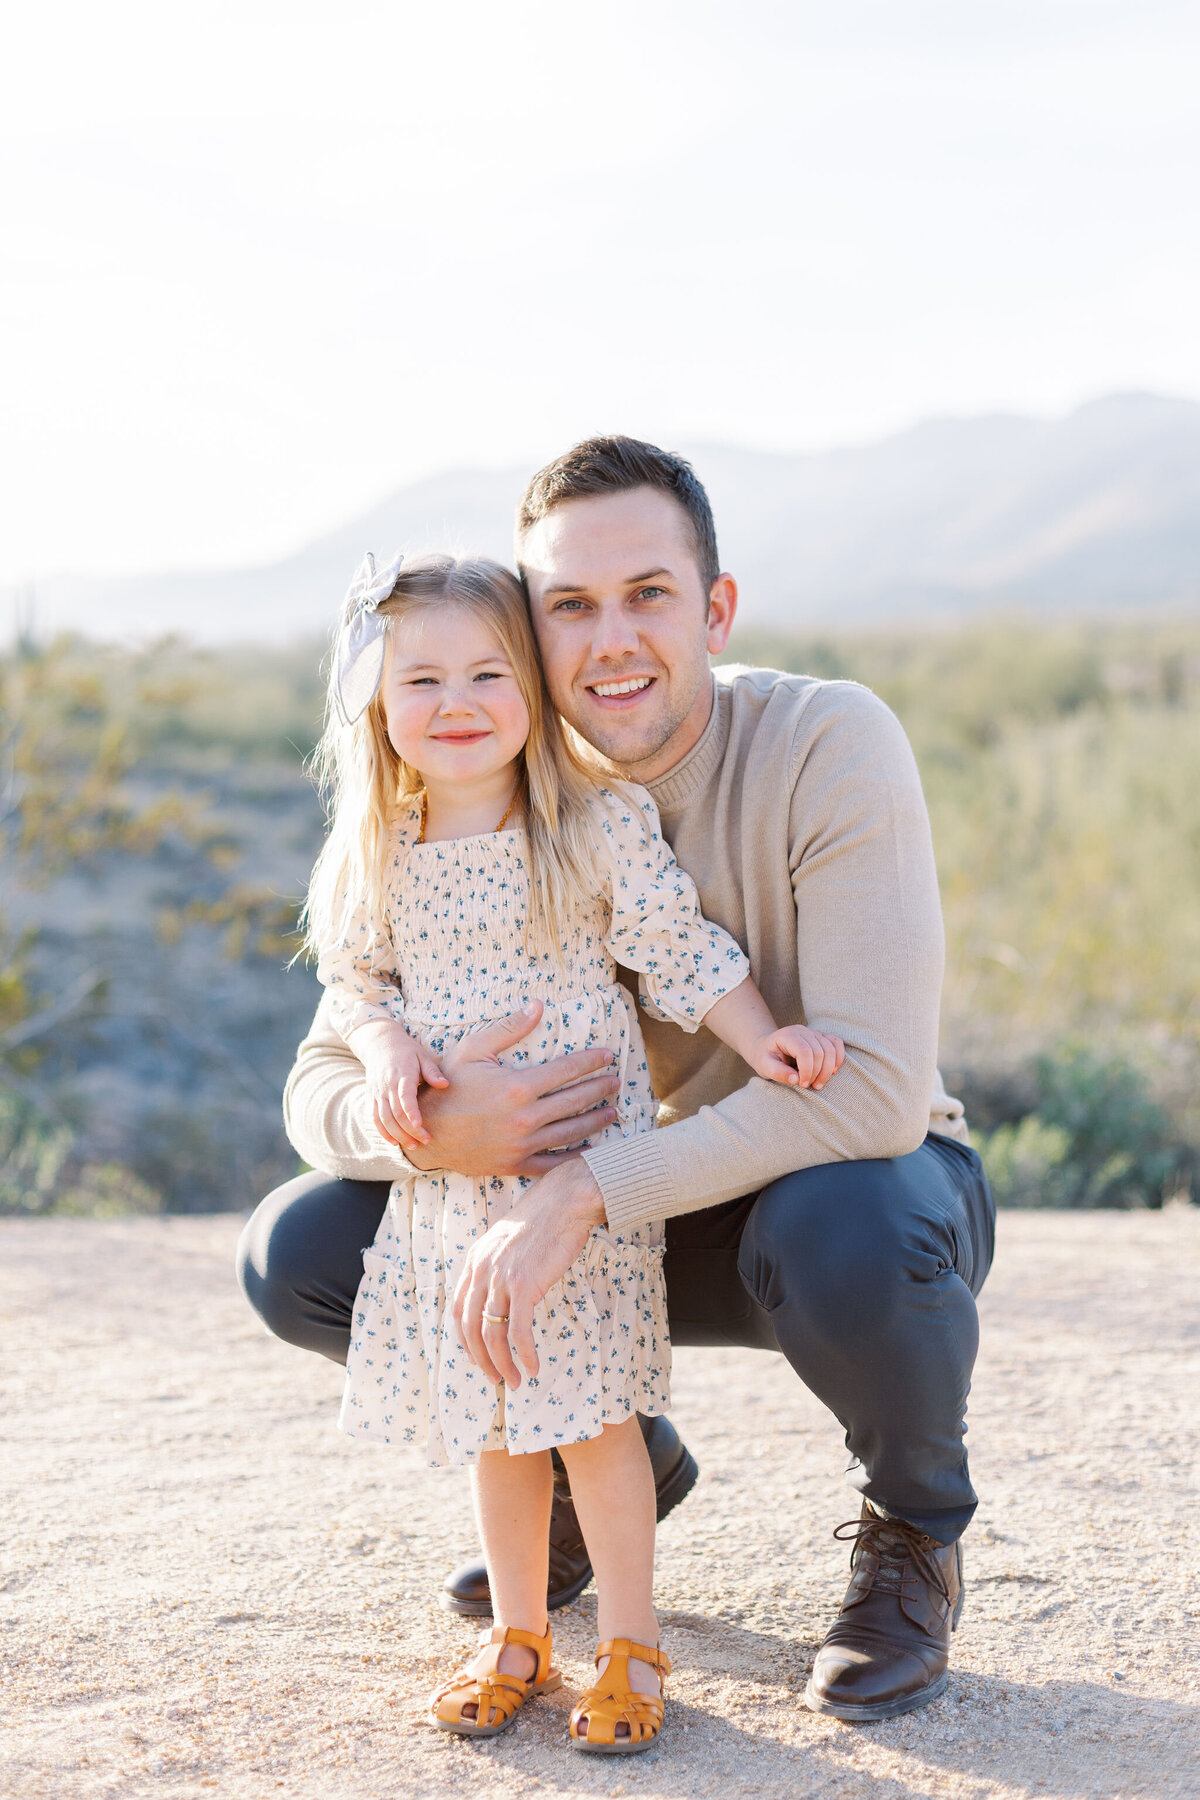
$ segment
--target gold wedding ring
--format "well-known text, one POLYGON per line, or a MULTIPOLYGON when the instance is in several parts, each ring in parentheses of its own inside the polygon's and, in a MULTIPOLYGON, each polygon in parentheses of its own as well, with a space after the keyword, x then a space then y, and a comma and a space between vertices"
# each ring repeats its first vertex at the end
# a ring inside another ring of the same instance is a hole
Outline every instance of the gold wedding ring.
POLYGON ((483 1310, 482 1317, 485 1321, 500 1323, 509 1323, 509 1315, 497 1315, 483 1310))

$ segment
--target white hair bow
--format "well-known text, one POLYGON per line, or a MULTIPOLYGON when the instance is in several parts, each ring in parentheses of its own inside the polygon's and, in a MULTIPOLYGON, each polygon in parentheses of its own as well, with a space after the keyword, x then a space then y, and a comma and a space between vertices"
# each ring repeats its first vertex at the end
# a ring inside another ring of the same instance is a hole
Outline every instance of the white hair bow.
POLYGON ((358 720, 378 691, 383 672, 387 634, 386 619, 378 614, 378 606, 391 595, 404 560, 399 555, 381 571, 377 571, 373 555, 368 552, 356 573, 344 600, 342 621, 334 653, 331 678, 332 695, 339 718, 345 726, 358 720))

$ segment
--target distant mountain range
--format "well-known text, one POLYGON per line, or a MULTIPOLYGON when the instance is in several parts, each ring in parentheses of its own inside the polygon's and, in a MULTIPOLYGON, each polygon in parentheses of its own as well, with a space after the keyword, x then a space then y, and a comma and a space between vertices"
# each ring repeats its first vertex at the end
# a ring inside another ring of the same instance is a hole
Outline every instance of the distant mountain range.
MULTIPOLYGON (((714 446, 682 446, 711 492, 723 563, 740 578, 744 621, 755 626, 817 626, 955 614, 1016 604, 1054 615, 1115 608, 1200 607, 1200 403, 1133 393, 1100 399, 1052 422, 1013 415, 930 421, 874 445, 799 456, 714 446)), ((458 546, 510 560, 512 517, 528 470, 457 470, 416 483, 285 561, 262 568, 104 580, 57 576, 39 584, 36 618, 39 631, 70 628, 104 639, 179 631, 205 641, 274 639, 282 629, 325 634, 364 549, 386 558, 402 547, 458 546)))

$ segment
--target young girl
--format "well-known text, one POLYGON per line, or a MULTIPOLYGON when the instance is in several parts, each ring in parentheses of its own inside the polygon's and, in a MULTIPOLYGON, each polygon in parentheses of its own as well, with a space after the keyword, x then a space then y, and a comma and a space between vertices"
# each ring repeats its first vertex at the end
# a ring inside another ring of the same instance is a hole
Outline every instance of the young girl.
MULTIPOLYGON (((317 760, 331 787, 331 832, 314 871, 307 909, 308 941, 346 1041, 363 1062, 379 1130, 395 1143, 430 1141, 419 1110, 419 1085, 447 1086, 438 1058, 474 1028, 541 1001, 541 1025, 510 1057, 541 1062, 595 1045, 607 1046, 620 1072, 618 1119, 603 1137, 651 1130, 655 1106, 635 1010, 613 961, 639 973, 643 1006, 693 1032, 702 1021, 767 1079, 822 1086, 836 1064, 814 1032, 777 1029, 734 940, 701 917, 694 884, 673 860, 648 793, 589 771, 548 700, 523 594, 516 578, 494 563, 427 555, 377 572, 369 557, 351 588, 334 657, 328 725, 317 760)), ((636 1415, 667 1410, 669 1362, 661 1225, 617 1235, 600 1229, 534 1312, 538 1375, 497 1387, 472 1363, 451 1312, 457 1280, 471 1244, 509 1211, 525 1180, 413 1173, 395 1182, 357 1294, 341 1424, 347 1432, 386 1442, 420 1443, 431 1464, 468 1464, 496 1620, 472 1666, 453 1675, 431 1703, 439 1727, 482 1738, 506 1729, 529 1694, 557 1687, 546 1608, 552 1446, 563 1458, 597 1580, 601 1676, 571 1714, 570 1738, 577 1749, 622 1754, 647 1749, 662 1724, 662 1657, 652 1601, 655 1501, 652 1474, 636 1415)))

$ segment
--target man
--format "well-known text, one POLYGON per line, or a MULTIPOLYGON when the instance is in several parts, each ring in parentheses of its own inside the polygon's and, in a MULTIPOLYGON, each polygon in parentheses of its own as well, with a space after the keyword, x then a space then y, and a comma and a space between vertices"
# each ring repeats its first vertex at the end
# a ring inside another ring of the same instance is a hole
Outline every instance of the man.
MULTIPOLYGON (((977 1341, 976 1297, 992 1259, 993 1206, 957 1102, 946 1096, 935 1066, 943 945, 934 862, 918 775, 905 736, 886 706, 859 686, 760 670, 712 676, 708 657, 725 649, 738 601, 735 580, 720 570, 708 497, 686 462, 643 443, 615 437, 581 444, 532 478, 518 515, 517 550, 553 703, 614 768, 650 788, 676 856, 696 881, 705 913, 740 941, 775 1016, 844 1039, 846 1063, 822 1090, 798 1092, 753 1078, 713 1036, 643 1021, 662 1129, 564 1156, 611 1119, 616 1080, 598 1051, 528 1070, 498 1060, 535 1022, 525 1015, 476 1035, 444 1060, 450 1087, 421 1094, 431 1144, 406 1148, 417 1167, 538 1176, 517 1207, 473 1248, 462 1297, 462 1332, 475 1357, 498 1379, 518 1379, 533 1305, 571 1263, 594 1226, 666 1217, 668 1307, 675 1344, 743 1344, 778 1350, 845 1426, 852 1482, 863 1498, 848 1594, 818 1656, 805 1697, 810 1707, 856 1721, 892 1716, 928 1702, 946 1686, 949 1639, 963 1601, 959 1539, 975 1508, 963 1443, 965 1404, 977 1341)), ((404 1156, 374 1128, 359 1065, 327 1022, 323 1002, 288 1083, 285 1106, 292 1143, 315 1169, 264 1200, 242 1239, 242 1277, 249 1299, 279 1336, 344 1360, 361 1264, 404 1156)), ((574 1599, 591 1576, 563 1476, 556 1478, 549 1607, 574 1599)), ((663 1516, 693 1485, 696 1467, 668 1422, 645 1421, 663 1516)), ((476 1563, 449 1578, 443 1602, 459 1612, 487 1611, 486 1571, 476 1563)))

